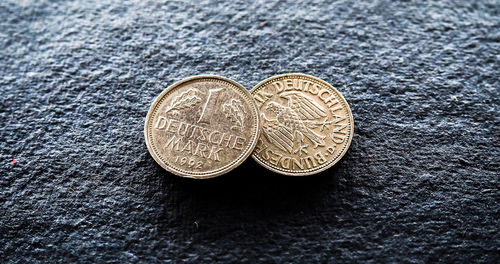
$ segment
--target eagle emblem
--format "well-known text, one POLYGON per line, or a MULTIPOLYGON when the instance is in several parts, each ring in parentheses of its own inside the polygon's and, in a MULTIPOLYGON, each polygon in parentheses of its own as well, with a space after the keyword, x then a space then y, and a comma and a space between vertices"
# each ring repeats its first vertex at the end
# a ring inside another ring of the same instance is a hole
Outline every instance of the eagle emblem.
POLYGON ((320 127, 320 131, 328 129, 327 125, 332 124, 328 120, 328 116, 323 107, 308 96, 296 91, 283 92, 280 96, 288 101, 286 106, 275 101, 270 101, 264 109, 273 113, 277 116, 272 119, 268 119, 263 112, 262 117, 267 121, 263 126, 263 134, 267 140, 282 150, 291 153, 302 155, 302 153, 307 154, 308 142, 312 143, 314 148, 325 145, 325 136, 319 134, 312 129, 320 127))

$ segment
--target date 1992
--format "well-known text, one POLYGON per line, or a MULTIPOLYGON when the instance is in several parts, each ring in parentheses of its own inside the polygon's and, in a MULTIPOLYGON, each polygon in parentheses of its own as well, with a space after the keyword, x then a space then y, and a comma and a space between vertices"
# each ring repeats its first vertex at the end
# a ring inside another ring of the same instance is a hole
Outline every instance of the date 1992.
POLYGON ((196 158, 192 157, 181 157, 177 156, 174 162, 182 166, 187 164, 188 167, 191 168, 201 169, 203 164, 203 161, 197 160, 196 158))

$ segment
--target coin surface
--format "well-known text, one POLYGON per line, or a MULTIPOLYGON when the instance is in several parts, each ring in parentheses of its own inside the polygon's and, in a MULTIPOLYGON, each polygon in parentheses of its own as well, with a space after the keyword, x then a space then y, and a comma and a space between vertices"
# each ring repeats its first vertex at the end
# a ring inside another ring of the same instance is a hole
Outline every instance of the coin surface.
POLYGON ((202 75, 188 78, 180 81, 170 86, 155 99, 147 115, 145 123, 145 138, 148 149, 153 158, 165 169, 179 176, 201 179, 214 177, 228 172, 240 164, 252 153, 260 134, 261 126, 259 113, 253 98, 247 90, 235 81, 220 76, 202 75))
POLYGON ((352 114, 347 102, 335 88, 326 82, 318 78, 303 74, 284 74, 272 77, 261 82, 251 90, 260 112, 262 121, 262 132, 252 156, 258 163, 275 172, 292 176, 303 176, 318 173, 332 166, 341 159, 349 147, 353 136, 354 122, 352 114))

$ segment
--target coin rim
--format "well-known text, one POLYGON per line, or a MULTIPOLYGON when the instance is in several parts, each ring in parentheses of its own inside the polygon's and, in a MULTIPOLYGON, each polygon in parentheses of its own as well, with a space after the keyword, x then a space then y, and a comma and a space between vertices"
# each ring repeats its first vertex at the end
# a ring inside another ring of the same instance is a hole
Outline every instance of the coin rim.
POLYGON ((262 125, 260 117, 260 112, 250 92, 237 82, 233 80, 217 75, 197 75, 195 76, 191 76, 176 82, 169 86, 158 95, 153 102, 150 107, 144 123, 144 134, 146 145, 150 154, 157 163, 166 170, 178 176, 195 179, 206 179, 216 177, 224 174, 236 168, 252 154, 259 138, 261 133, 262 125), (154 110, 161 99, 174 89, 183 84, 198 79, 216 79, 224 81, 234 85, 236 89, 240 89, 248 98, 249 106, 254 108, 255 118, 257 125, 256 131, 253 135, 251 142, 252 142, 247 149, 246 153, 240 156, 240 158, 233 161, 219 169, 201 173, 187 173, 183 171, 180 171, 160 160, 151 145, 150 138, 148 134, 148 122, 152 117, 154 110))
MULTIPOLYGON (((300 73, 284 73, 286 74, 281 74, 270 77, 260 82, 249 91, 253 98, 254 93, 259 87, 272 80, 284 77, 293 76, 299 76, 303 77, 310 78, 319 82, 330 88, 339 95, 345 104, 345 106, 348 110, 348 114, 352 123, 352 127, 349 138, 348 142, 345 146, 343 150, 337 157, 318 169, 310 169, 306 171, 300 172, 294 172, 284 171, 274 167, 260 160, 255 153, 252 153, 252 158, 258 163, 264 167, 274 172, 285 175, 290 176, 308 176, 319 173, 326 170, 334 165, 340 161, 342 157, 346 154, 351 144, 354 133, 354 119, 351 110, 347 101, 339 91, 327 82, 317 77, 306 74, 300 73)), ((260 108, 259 109, 259 113, 261 113, 260 108)))

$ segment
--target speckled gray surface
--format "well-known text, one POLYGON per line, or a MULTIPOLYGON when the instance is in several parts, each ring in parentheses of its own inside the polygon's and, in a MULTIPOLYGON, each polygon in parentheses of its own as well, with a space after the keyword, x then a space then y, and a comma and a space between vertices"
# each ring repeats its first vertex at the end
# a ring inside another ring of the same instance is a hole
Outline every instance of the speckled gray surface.
POLYGON ((100 263, 104 262, 127 263, 232 263, 457 262, 497 263, 500 258, 500 147, 500 3, 496 1, 338 1, 327 3, 316 1, 240 1, 222 2, 202 1, 198 3, 167 1, 1 1, 0 5, 0 263, 100 263), (216 74, 234 79, 249 89, 265 78, 285 72, 302 72, 320 77, 338 88, 350 103, 357 124, 351 149, 340 163, 318 176, 297 178, 272 174, 250 160, 228 175, 205 181, 185 180, 163 171, 148 154, 143 138, 143 122, 152 99, 168 85, 189 75, 216 74))

